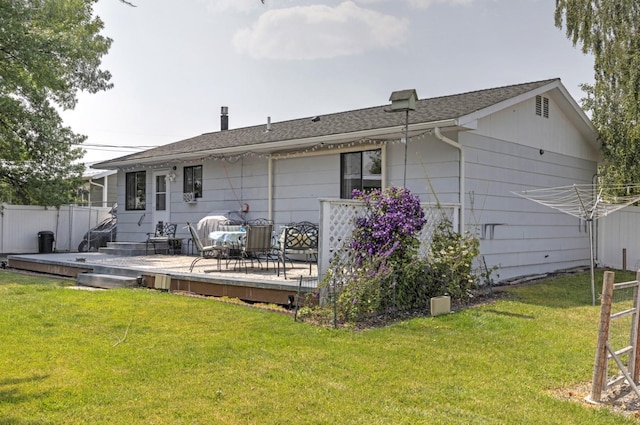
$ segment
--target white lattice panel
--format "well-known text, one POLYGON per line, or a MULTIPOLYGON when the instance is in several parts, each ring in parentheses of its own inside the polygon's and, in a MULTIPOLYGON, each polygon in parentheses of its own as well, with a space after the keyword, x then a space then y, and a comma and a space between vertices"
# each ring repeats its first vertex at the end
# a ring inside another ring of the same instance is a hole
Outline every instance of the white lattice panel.
MULTIPOLYGON (((348 242, 354 228, 355 219, 365 213, 364 203, 360 201, 348 200, 321 200, 321 233, 320 238, 319 271, 322 276, 327 271, 330 259, 348 242)), ((429 247, 432 234, 437 224, 442 218, 444 213, 451 220, 454 229, 457 229, 457 212, 459 207, 455 205, 441 205, 439 209, 435 204, 421 203, 427 222, 419 236, 421 243, 419 250, 419 255, 426 255, 429 247)))

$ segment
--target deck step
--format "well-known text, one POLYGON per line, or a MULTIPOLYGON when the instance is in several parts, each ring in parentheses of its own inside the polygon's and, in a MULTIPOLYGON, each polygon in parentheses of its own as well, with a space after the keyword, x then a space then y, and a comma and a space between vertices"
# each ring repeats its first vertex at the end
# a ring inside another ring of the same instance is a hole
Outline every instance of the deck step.
POLYGON ((130 249, 118 247, 100 247, 99 250, 100 253, 112 255, 126 257, 136 256, 153 255, 153 250, 147 252, 145 248, 139 249, 130 249))
POLYGON ((78 285, 107 289, 120 288, 129 288, 138 286, 138 279, 135 277, 129 277, 125 276, 104 274, 86 273, 82 273, 77 275, 77 281, 78 285))
POLYGON ((149 244, 148 249, 146 242, 108 242, 106 247, 100 247, 98 252, 105 254, 128 257, 126 256, 140 256, 158 254, 164 254, 168 253, 168 247, 166 243, 156 243, 155 252, 153 245, 149 244))

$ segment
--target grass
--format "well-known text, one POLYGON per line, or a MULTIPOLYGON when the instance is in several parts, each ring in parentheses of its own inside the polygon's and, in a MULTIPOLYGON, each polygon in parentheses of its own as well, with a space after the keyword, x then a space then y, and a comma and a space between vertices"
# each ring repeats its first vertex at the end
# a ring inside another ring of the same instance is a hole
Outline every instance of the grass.
POLYGON ((526 287, 510 289, 509 296, 492 303, 436 318, 416 318, 387 327, 359 332, 321 328, 293 321, 289 315, 206 299, 186 297, 150 290, 77 291, 66 289, 68 282, 0 271, 0 424, 421 424, 622 424, 635 422, 618 414, 554 396, 553 391, 591 381, 599 308, 592 306, 587 274, 552 279, 526 287))

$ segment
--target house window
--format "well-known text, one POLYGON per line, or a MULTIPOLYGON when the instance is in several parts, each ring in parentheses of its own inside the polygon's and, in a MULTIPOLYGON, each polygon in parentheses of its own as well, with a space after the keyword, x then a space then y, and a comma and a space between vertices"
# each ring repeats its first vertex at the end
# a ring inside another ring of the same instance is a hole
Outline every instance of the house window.
POLYGON ((536 115, 541 116, 545 118, 549 118, 549 98, 538 95, 536 97, 536 104, 535 109, 536 115))
POLYGON ((377 188, 381 188, 382 184, 382 172, 381 149, 341 154, 341 198, 349 200, 352 196, 352 191, 355 189, 366 191, 377 188))
POLYGON ((158 211, 166 211, 166 205, 167 195, 166 191, 167 187, 166 182, 166 175, 159 175, 155 177, 156 182, 155 183, 155 209, 158 211))
POLYGON ((184 178, 183 193, 194 193, 195 198, 202 198, 202 165, 194 166, 184 167, 184 178))
POLYGON ((130 172, 126 174, 126 210, 145 210, 146 206, 146 171, 130 172))

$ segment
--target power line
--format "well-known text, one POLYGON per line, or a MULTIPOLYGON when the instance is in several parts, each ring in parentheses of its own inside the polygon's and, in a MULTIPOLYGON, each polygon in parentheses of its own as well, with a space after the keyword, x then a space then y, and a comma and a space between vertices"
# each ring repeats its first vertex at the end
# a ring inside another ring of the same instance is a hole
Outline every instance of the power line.
POLYGON ((88 147, 109 148, 115 148, 136 149, 144 149, 155 148, 159 146, 157 145, 147 145, 129 146, 115 145, 97 144, 83 143, 78 146, 88 147))

